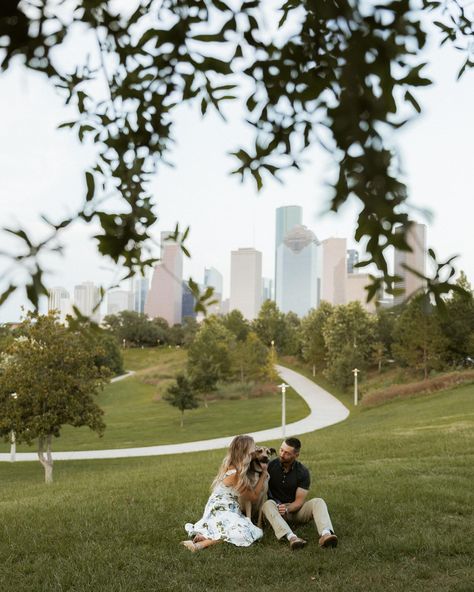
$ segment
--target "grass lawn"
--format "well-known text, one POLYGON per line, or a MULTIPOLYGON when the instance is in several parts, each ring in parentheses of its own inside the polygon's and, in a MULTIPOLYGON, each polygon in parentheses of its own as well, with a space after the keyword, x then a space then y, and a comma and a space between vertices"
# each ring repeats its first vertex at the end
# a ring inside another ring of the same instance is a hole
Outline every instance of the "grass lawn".
POLYGON ((183 523, 199 519, 208 495, 208 487, 223 455, 221 451, 152 458, 55 463, 55 483, 47 488, 42 482, 42 470, 38 463, 0 463, 0 503, 2 518, 0 525, 0 589, 21 592, 162 592, 240 592, 247 589, 265 592, 314 591, 349 592, 473 592, 474 522, 473 518, 474 414, 474 387, 466 386, 426 396, 354 412, 347 421, 303 437, 302 459, 312 472, 311 496, 325 497, 341 544, 334 550, 320 550, 312 524, 299 528, 298 533, 311 541, 305 549, 291 554, 287 544, 277 542, 268 528, 262 541, 245 550, 223 544, 193 556, 178 544, 184 537, 183 523))
MULTIPOLYGON (((202 406, 195 410, 185 412, 185 426, 180 428, 180 411, 158 398, 164 393, 176 374, 184 366, 186 358, 185 350, 163 349, 125 350, 125 368, 137 370, 137 375, 109 385, 104 390, 99 396, 98 401, 105 413, 106 430, 102 438, 87 428, 74 428, 67 426, 63 428, 61 437, 53 441, 53 451, 107 449, 146 446, 194 441, 244 432, 251 432, 278 426, 281 421, 281 399, 277 392, 264 397, 236 400, 212 400, 207 408, 202 406)), ((309 407, 291 388, 287 397, 287 423, 301 419, 309 413, 309 407)), ((17 452, 36 451, 35 447, 18 445, 17 452)), ((0 452, 9 452, 9 444, 1 442, 0 452)))

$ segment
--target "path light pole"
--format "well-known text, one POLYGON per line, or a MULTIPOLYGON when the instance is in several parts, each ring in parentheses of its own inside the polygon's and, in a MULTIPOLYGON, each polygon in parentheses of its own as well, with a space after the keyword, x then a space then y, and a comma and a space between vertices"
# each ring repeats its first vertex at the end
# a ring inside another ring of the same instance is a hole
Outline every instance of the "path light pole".
POLYGON ((358 402, 358 374, 359 370, 356 368, 352 370, 352 371, 354 375, 354 405, 357 406, 358 402))
MULTIPOLYGON (((10 451, 10 461, 15 463, 16 459, 16 435, 14 430, 12 429, 10 433, 11 448, 10 451)), ((16 400, 18 396, 17 393, 13 393, 10 395, 13 400, 16 400)))
POLYGON ((285 438, 286 426, 286 388, 289 388, 289 385, 283 383, 277 386, 280 388, 282 393, 282 438, 285 438))

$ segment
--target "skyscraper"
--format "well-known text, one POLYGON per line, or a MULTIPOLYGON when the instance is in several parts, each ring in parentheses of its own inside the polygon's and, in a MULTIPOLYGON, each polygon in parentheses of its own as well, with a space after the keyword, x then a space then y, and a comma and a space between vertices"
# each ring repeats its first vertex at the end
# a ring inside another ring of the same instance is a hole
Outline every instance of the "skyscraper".
POLYGON ((145 304, 148 291, 149 287, 149 283, 148 278, 140 277, 133 280, 133 310, 139 313, 144 313, 145 309, 145 304))
POLYGON ((91 282, 82 282, 81 284, 74 287, 74 304, 84 316, 90 317, 94 322, 99 323, 100 321, 100 309, 99 304, 100 300, 99 289, 91 282))
POLYGON ((273 298, 273 280, 270 278, 263 278, 262 281, 262 302, 265 302, 267 300, 272 300, 273 298))
MULTIPOLYGON (((396 283, 395 288, 402 290, 401 294, 394 297, 394 305, 400 304, 407 298, 411 296, 416 292, 422 290, 425 286, 425 281, 404 267, 409 267, 425 276, 426 272, 426 254, 427 250, 426 241, 426 225, 413 222, 410 227, 407 233, 407 242, 412 252, 397 250, 396 248, 394 256, 394 274, 401 277, 401 281, 396 283)), ((402 227, 397 227, 394 232, 399 233, 402 231, 402 227)))
POLYGON ((262 253, 252 248, 241 248, 236 251, 231 251, 231 271, 230 294, 230 311, 235 309, 240 310, 244 317, 248 320, 252 320, 257 317, 262 303, 262 253))
POLYGON ((196 318, 196 314, 195 309, 196 299, 191 291, 187 282, 183 281, 182 286, 183 286, 182 301, 182 319, 187 317, 196 318))
POLYGON ((54 287, 48 291, 48 311, 56 310, 59 314, 59 322, 64 323, 67 315, 72 315, 73 313, 72 304, 69 293, 65 288, 61 287, 54 287))
POLYGON ((278 273, 277 252, 279 247, 283 242, 286 235, 292 228, 298 225, 302 225, 302 207, 293 205, 294 206, 284 206, 276 209, 276 222, 275 245, 275 275, 274 280, 275 292, 274 297, 277 302, 279 297, 278 290, 278 286, 282 285, 278 278, 278 273))
POLYGON ((221 309, 223 294, 223 279, 222 275, 218 270, 213 267, 205 268, 204 273, 204 289, 211 287, 215 290, 212 298, 217 303, 207 306, 207 314, 219 314, 222 312, 221 309))
POLYGON ((322 241, 322 278, 321 282, 322 286, 321 295, 321 299, 335 305, 346 303, 347 266, 346 255, 346 238, 329 238, 322 241))
POLYGON ((367 302, 367 292, 365 287, 371 283, 370 275, 367 273, 352 273, 347 276, 347 285, 346 297, 347 303, 358 301, 366 311, 374 313, 376 311, 376 307, 379 299, 375 297, 369 302, 367 302))
POLYGON ((321 280, 321 272, 319 262, 319 242, 314 233, 305 226, 297 225, 287 232, 282 243, 277 247, 277 265, 276 302, 281 311, 285 313, 292 311, 301 317, 305 316, 311 308, 317 308, 320 300, 321 280))
POLYGON ((145 306, 145 312, 150 318, 161 317, 165 319, 171 326, 182 322, 182 280, 183 268, 182 251, 180 245, 169 238, 171 231, 166 231, 161 233, 161 261, 155 266, 151 283, 151 287, 147 295, 145 306))
POLYGON ((355 266, 359 261, 359 255, 357 250, 353 249, 349 249, 348 251, 347 249, 347 273, 350 274, 357 273, 359 268, 355 268, 355 266))
POLYGON ((133 296, 131 292, 127 290, 116 290, 108 293, 107 300, 107 315, 115 315, 123 311, 129 310, 133 310, 133 296))

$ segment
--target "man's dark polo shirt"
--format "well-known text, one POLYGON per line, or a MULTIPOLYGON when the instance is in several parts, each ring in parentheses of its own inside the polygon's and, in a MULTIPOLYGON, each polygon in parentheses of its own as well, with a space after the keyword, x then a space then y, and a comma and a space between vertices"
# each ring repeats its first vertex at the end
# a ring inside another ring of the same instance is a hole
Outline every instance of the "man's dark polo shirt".
POLYGON ((279 503, 290 503, 295 500, 297 488, 301 488, 306 490, 310 490, 310 474, 308 469, 300 462, 295 460, 289 472, 285 473, 279 459, 274 459, 268 465, 268 472, 270 477, 269 482, 269 498, 279 503))

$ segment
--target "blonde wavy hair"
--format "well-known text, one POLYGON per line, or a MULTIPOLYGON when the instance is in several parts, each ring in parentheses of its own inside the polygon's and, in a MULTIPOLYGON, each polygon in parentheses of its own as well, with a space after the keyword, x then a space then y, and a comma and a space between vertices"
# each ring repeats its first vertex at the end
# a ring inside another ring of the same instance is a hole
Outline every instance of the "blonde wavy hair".
POLYGON ((239 435, 234 437, 223 460, 219 470, 212 484, 211 490, 222 480, 224 475, 232 465, 237 471, 237 482, 236 489, 240 492, 251 487, 247 473, 252 457, 252 450, 255 446, 255 441, 251 436, 245 435, 239 435))

